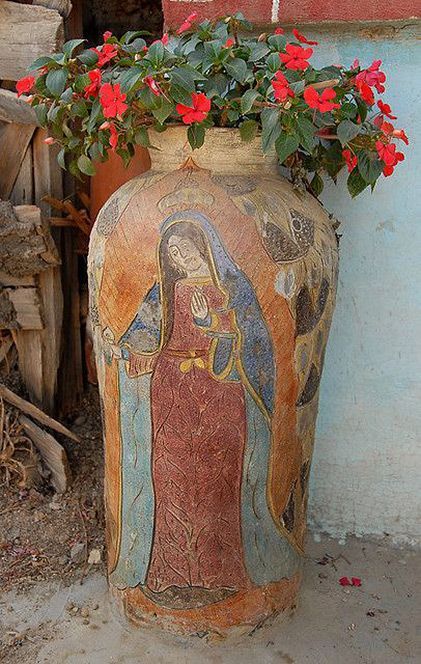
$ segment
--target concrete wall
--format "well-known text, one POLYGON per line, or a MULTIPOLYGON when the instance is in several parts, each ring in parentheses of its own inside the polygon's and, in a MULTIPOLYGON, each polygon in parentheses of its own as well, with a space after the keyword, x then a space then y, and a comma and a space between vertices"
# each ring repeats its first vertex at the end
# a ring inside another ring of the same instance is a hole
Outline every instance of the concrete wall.
POLYGON ((316 63, 350 63, 356 55, 363 64, 369 65, 373 59, 382 59, 389 80, 385 97, 398 117, 395 125, 406 129, 411 141, 409 148, 403 145, 406 159, 391 178, 382 178, 373 195, 368 191, 355 200, 350 199, 344 186, 329 186, 323 196, 324 204, 342 221, 341 260, 337 306, 327 353, 320 398, 320 411, 311 484, 310 516, 313 529, 326 531, 334 536, 343 536, 347 533, 382 535, 386 533, 397 543, 421 543, 421 247, 420 180, 421 176, 419 92, 420 48, 412 27, 401 29, 389 26, 383 30, 368 27, 346 33, 344 28, 305 32, 323 43, 314 50, 316 63))

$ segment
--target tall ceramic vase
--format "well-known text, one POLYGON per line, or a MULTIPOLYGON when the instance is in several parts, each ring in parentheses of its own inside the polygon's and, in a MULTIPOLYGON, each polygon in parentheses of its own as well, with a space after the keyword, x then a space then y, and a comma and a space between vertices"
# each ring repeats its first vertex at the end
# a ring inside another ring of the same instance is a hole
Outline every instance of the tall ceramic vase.
POLYGON ((175 127, 153 137, 152 169, 122 186, 101 209, 92 234, 89 259, 91 311, 104 420, 108 565, 110 588, 131 621, 182 633, 226 633, 237 628, 248 629, 295 604, 300 580, 309 475, 318 402, 318 389, 335 298, 338 254, 335 234, 328 214, 312 196, 297 189, 278 175, 275 157, 263 157, 259 140, 244 145, 234 129, 208 130, 204 147, 192 153, 183 127, 175 127))

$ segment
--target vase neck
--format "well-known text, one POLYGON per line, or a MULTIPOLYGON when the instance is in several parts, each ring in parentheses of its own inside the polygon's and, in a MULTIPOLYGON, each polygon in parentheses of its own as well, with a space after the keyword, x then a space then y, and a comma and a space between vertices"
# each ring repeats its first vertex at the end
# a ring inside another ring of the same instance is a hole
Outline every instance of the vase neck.
POLYGON ((277 159, 275 154, 263 155, 261 147, 261 140, 258 136, 252 141, 246 143, 242 141, 238 129, 211 128, 206 131, 204 145, 199 149, 193 150, 188 142, 187 133, 187 128, 183 126, 173 126, 162 132, 150 131, 150 140, 155 149, 150 149, 150 156, 153 170, 160 171, 172 171, 183 167, 188 168, 199 168, 222 174, 230 174, 245 175, 253 173, 260 174, 277 174, 277 159))

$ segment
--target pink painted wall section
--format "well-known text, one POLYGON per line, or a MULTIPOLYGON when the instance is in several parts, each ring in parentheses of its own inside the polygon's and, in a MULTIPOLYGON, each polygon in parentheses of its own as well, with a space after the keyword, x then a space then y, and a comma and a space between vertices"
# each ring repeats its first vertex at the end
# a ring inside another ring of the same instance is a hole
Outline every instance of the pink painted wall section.
POLYGON ((406 19, 421 16, 421 5, 420 0, 399 0, 399 2, 382 2, 375 0, 320 0, 163 0, 163 7, 166 27, 175 27, 181 23, 185 17, 194 11, 198 13, 198 19, 211 18, 240 11, 253 23, 267 24, 271 22, 278 23, 302 23, 309 22, 313 23, 333 21, 373 21, 406 19))

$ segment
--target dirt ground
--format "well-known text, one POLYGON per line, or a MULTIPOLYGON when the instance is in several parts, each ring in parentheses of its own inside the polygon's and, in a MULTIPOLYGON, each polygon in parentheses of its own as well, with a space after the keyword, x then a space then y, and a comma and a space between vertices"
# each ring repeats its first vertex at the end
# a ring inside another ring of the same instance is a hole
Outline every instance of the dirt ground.
MULTIPOLYGON (((103 462, 100 414, 97 391, 92 387, 86 396, 78 414, 65 424, 80 436, 80 444, 56 435, 66 450, 73 476, 70 490, 61 495, 55 493, 46 480, 36 489, 20 489, 12 485, 7 487, 3 484, 0 488, 0 575, 2 591, 28 589, 43 580, 58 580, 64 583, 75 582, 88 573, 93 566, 103 571, 104 550, 103 501, 103 462), (95 563, 87 563, 90 556, 95 563)), ((12 386, 18 392, 19 386, 16 380, 12 386)))
POLYGON ((421 636, 419 602, 421 586, 421 553, 391 549, 386 540, 379 543, 350 538, 344 546, 326 537, 317 542, 309 535, 304 582, 297 611, 238 638, 220 642, 197 638, 181 639, 150 630, 135 629, 124 623, 109 600, 105 576, 104 552, 102 440, 98 396, 92 388, 78 413, 66 424, 81 437, 79 444, 60 438, 68 453, 73 475, 71 490, 59 496, 45 483, 37 489, 0 488, 0 661, 9 664, 221 664, 396 664, 421 661, 421 636), (341 586, 339 579, 344 576, 361 578, 361 586, 341 586))
POLYGON ((124 624, 109 601, 106 580, 102 574, 91 570, 81 585, 78 579, 69 585, 58 578, 37 583, 27 591, 3 593, 0 602, 0 620, 3 624, 1 661, 10 664, 335 664, 409 664, 421 661, 420 613, 419 608, 421 568, 421 555, 392 549, 383 544, 351 539, 343 546, 324 537, 319 543, 309 538, 304 581, 296 613, 240 637, 221 642, 192 637, 178 638, 146 629, 136 629, 124 624), (362 587, 342 587, 338 581, 344 575, 361 577, 362 587))

